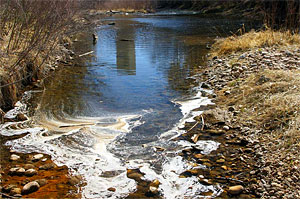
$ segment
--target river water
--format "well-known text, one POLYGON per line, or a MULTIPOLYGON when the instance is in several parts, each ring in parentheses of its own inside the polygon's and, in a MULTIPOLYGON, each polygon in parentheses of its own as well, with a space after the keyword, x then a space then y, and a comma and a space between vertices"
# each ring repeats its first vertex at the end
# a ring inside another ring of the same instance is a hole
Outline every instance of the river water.
MULTIPOLYGON (((196 16, 116 16, 102 18, 103 24, 95 29, 98 39, 97 43, 93 43, 91 33, 83 33, 77 36, 78 42, 74 43, 75 52, 81 54, 86 52, 93 51, 91 55, 83 56, 76 66, 67 66, 57 71, 51 81, 46 82, 44 90, 27 92, 38 105, 30 123, 25 125, 18 129, 10 128, 11 123, 7 123, 1 127, 1 135, 6 136, 28 133, 25 137, 7 142, 6 145, 19 152, 40 152, 52 155, 54 161, 60 165, 66 165, 70 168, 72 173, 82 175, 86 183, 82 190, 83 198, 123 198, 136 189, 136 182, 126 177, 126 170, 132 168, 138 168, 145 174, 144 179, 150 181, 156 179, 160 181, 159 191, 164 198, 202 198, 201 193, 211 191, 216 196, 222 192, 222 188, 217 185, 201 185, 196 177, 180 178, 180 174, 193 166, 176 154, 184 148, 195 145, 205 154, 217 149, 219 144, 214 141, 199 141, 195 144, 182 141, 172 141, 185 131, 180 130, 185 121, 192 121, 194 116, 201 113, 192 110, 202 105, 211 104, 210 99, 201 96, 200 82, 197 81, 197 70, 199 66, 205 64, 206 49, 207 43, 211 43, 216 36, 225 35, 240 28, 244 22, 239 20, 209 19, 196 16), (111 187, 117 188, 115 192, 107 191, 111 187), (109 25, 112 21, 116 25, 109 25), (161 152, 160 147, 166 149, 161 152)), ((25 105, 20 104, 19 109, 26 109, 25 105)))

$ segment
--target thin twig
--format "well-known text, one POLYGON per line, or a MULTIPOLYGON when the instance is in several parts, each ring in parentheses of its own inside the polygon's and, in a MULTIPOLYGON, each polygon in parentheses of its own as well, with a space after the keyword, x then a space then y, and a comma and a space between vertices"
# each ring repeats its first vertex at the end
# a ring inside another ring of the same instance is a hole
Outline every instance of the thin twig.
POLYGON ((202 125, 201 129, 203 132, 205 124, 203 116, 201 114, 202 125))
POLYGON ((196 124, 191 127, 187 132, 191 131, 193 128, 199 124, 198 120, 196 123, 196 124))

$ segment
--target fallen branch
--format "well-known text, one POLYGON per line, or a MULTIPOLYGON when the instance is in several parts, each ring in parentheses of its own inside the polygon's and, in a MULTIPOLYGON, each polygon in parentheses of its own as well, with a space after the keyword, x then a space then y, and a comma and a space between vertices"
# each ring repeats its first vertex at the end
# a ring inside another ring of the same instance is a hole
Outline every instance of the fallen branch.
POLYGON ((91 52, 87 52, 83 54, 79 55, 79 57, 85 56, 91 54, 95 52, 93 51, 89 51, 91 52))
POLYGON ((8 198, 16 198, 18 197, 14 197, 4 193, 0 192, 0 196, 1 195, 8 198))
POLYGON ((77 127, 89 125, 94 125, 94 123, 88 123, 84 124, 80 124, 68 125, 63 125, 59 126, 59 128, 63 128, 72 127, 77 127))
POLYGON ((232 178, 220 177, 215 177, 217 178, 213 178, 217 180, 222 180, 233 181, 241 183, 245 183, 243 181, 232 178))

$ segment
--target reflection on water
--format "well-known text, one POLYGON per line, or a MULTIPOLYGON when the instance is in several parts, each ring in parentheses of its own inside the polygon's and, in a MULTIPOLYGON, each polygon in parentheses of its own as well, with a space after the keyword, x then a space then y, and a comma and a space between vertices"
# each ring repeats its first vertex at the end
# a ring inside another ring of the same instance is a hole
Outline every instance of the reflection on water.
MULTIPOLYGON (((102 20, 104 25, 113 20, 116 26, 103 25, 97 29, 98 41, 94 46, 90 33, 82 34, 79 38, 80 42, 73 44, 78 54, 94 51, 94 56, 86 57, 78 65, 65 67, 58 71, 53 79, 47 83, 43 95, 38 98, 40 102, 35 118, 38 127, 25 129, 29 134, 21 139, 6 143, 13 145, 15 150, 26 152, 35 151, 51 154, 54 160, 59 164, 65 164, 75 172, 82 175, 88 184, 83 188, 83 195, 87 198, 116 198, 123 197, 135 190, 136 186, 134 180, 126 178, 126 168, 138 167, 145 172, 147 179, 157 179, 161 182, 160 191, 166 198, 173 198, 182 196, 191 197, 197 194, 200 198, 202 192, 212 191, 217 196, 222 189, 216 185, 207 186, 200 184, 196 178, 180 179, 180 172, 192 167, 175 155, 183 146, 169 139, 183 132, 179 128, 187 121, 191 121, 195 115, 200 113, 191 112, 197 107, 211 103, 209 99, 202 97, 196 82, 191 81, 190 77, 194 74, 199 65, 202 65, 207 52, 206 43, 211 42, 218 32, 212 32, 212 27, 217 27, 227 32, 241 26, 241 21, 232 21, 205 19, 194 16, 175 16, 121 17, 116 16, 102 20), (154 150, 154 146, 162 146, 166 148, 166 152, 158 153, 154 150), (113 171, 117 175, 111 178, 104 178, 104 174, 113 171), (108 192, 109 187, 115 187, 117 192, 108 192)), ((219 144, 213 141, 202 141, 201 146, 207 147, 202 151, 215 151, 219 144)), ((13 130, 7 128, 1 132, 6 135, 14 134, 13 130)))
POLYGON ((130 75, 136 75, 136 64, 135 43, 135 34, 134 29, 130 28, 129 29, 127 24, 126 23, 127 26, 118 26, 120 27, 117 33, 116 42, 116 48, 117 58, 116 56, 117 62, 117 70, 119 74, 130 75))

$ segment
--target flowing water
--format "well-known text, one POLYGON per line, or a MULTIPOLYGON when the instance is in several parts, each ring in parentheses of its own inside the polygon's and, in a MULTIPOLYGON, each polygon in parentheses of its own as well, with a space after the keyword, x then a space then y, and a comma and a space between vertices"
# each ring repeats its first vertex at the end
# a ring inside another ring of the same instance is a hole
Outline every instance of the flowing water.
MULTIPOLYGON (((2 127, 1 134, 5 136, 28 133, 25 137, 7 142, 6 145, 19 152, 40 152, 52 155, 54 161, 60 165, 66 165, 71 169, 72 173, 82 175, 87 183, 81 191, 84 198, 119 198, 125 197, 136 189, 136 182, 126 177, 126 169, 133 168, 139 168, 145 174, 144 179, 149 180, 157 179, 161 182, 159 189, 164 198, 176 198, 191 197, 197 195, 200 199, 202 192, 212 191, 214 195, 219 195, 222 191, 221 187, 214 185, 207 186, 199 183, 197 177, 183 178, 179 177, 182 172, 193 167, 176 154, 182 149, 193 145, 201 149, 204 155, 218 148, 219 143, 212 141, 199 141, 195 144, 184 141, 173 141, 173 138, 183 133, 180 129, 186 121, 192 121, 193 117, 200 112, 191 111, 201 105, 211 104, 211 100, 201 96, 200 82, 197 82, 196 69, 203 64, 207 53, 206 45, 218 35, 234 31, 242 25, 243 21, 238 21, 218 19, 207 19, 194 16, 157 16, 113 16, 102 19, 103 24, 95 29, 99 39, 94 45, 90 33, 83 33, 78 37, 79 41, 74 44, 75 49, 78 54, 93 51, 92 56, 82 56, 80 64, 73 66, 67 66, 56 72, 54 77, 47 83, 44 90, 28 92, 38 104, 32 123, 18 125, 22 127, 16 130, 10 128, 11 123, 7 123, 2 127), (107 191, 111 187, 117 188, 115 192, 107 191), (163 147, 164 151, 157 150, 157 147, 163 147), (112 21, 116 25, 108 25, 112 21)), ((20 103, 18 109, 22 111, 26 109, 26 105, 20 103)), ((14 114, 12 110, 8 115, 14 114)))

